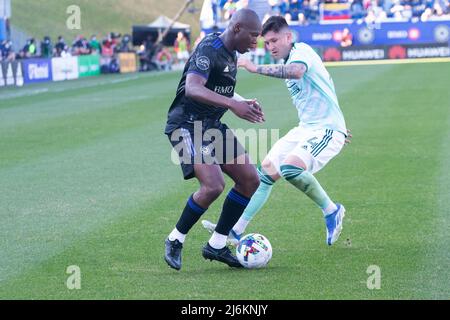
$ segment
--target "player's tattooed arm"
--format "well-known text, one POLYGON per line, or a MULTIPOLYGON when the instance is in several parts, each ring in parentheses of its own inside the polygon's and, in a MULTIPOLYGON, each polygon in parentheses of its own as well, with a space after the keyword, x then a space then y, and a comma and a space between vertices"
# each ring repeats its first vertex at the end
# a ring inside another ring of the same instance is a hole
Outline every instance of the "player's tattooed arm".
POLYGON ((307 70, 305 64, 294 63, 293 64, 283 65, 285 64, 267 65, 259 65, 256 69, 256 73, 272 77, 284 79, 300 79, 304 74, 307 70))
POLYGON ((292 63, 287 65, 283 64, 263 65, 256 65, 248 59, 243 58, 239 58, 238 62, 238 66, 244 68, 250 72, 283 79, 300 79, 307 71, 307 67, 302 63, 292 63))

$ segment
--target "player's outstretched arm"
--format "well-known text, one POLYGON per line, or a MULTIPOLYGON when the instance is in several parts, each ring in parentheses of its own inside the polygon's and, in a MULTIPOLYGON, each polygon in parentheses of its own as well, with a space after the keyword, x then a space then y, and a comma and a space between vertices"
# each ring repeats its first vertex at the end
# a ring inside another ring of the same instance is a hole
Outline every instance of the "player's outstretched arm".
POLYGON ((210 105, 218 106, 229 109, 239 117, 253 123, 257 123, 264 122, 264 115, 259 105, 255 106, 255 102, 251 100, 239 101, 219 94, 205 87, 206 79, 203 77, 194 73, 187 74, 185 92, 186 96, 198 102, 210 105))
POLYGON ((245 68, 248 72, 256 73, 272 77, 284 79, 300 79, 304 74, 307 70, 306 65, 298 63, 294 63, 286 65, 282 64, 262 65, 255 65, 249 59, 240 58, 238 62, 238 66, 245 68))

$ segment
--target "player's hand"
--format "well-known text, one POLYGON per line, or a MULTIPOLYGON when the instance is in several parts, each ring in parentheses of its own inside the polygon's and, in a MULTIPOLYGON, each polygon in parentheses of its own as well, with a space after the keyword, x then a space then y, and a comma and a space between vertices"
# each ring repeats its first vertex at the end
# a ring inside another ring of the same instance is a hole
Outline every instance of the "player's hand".
POLYGON ((242 57, 241 56, 238 60, 238 67, 244 68, 248 71, 254 73, 256 73, 257 69, 257 67, 254 63, 247 59, 242 57))
POLYGON ((264 113, 260 104, 255 97, 254 99, 252 99, 246 100, 247 103, 252 106, 258 110, 262 113, 262 122, 266 121, 265 120, 264 115, 264 113))
POLYGON ((260 107, 259 103, 255 102, 255 100, 251 100, 241 101, 232 100, 232 103, 230 107, 230 110, 239 117, 253 123, 260 123, 264 122, 264 115, 260 107))
POLYGON ((352 137, 351 130, 347 129, 347 136, 345 140, 345 145, 347 145, 351 143, 351 140, 353 136, 352 137))

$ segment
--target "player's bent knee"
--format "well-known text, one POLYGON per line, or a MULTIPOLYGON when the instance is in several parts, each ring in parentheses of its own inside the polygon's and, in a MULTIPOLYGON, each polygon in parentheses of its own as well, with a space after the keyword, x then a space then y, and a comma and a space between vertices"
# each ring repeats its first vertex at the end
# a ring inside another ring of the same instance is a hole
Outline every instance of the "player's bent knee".
POLYGON ((306 193, 309 192, 312 184, 312 174, 302 168, 291 165, 285 164, 280 167, 283 177, 289 182, 294 185, 302 191, 306 193))
POLYGON ((282 164, 283 167, 283 165, 287 165, 294 166, 300 168, 305 171, 307 170, 307 167, 304 161, 305 160, 303 160, 297 156, 293 155, 291 155, 286 158, 282 164))
POLYGON ((260 183, 260 179, 257 173, 255 171, 255 174, 247 174, 240 179, 238 180, 240 181, 236 182, 236 187, 238 191, 242 193, 246 196, 251 197, 258 188, 260 183))
POLYGON ((225 188, 225 184, 219 182, 214 184, 208 185, 203 185, 201 188, 201 193, 206 197, 213 200, 217 198, 221 195, 225 188))
POLYGON ((248 179, 247 183, 251 193, 254 193, 258 188, 260 184, 260 179, 258 175, 259 174, 254 174, 248 179))
POLYGON ((284 178, 289 181, 290 180, 299 177, 305 170, 304 168, 289 164, 284 164, 280 166, 280 170, 283 177, 284 178))
POLYGON ((274 164, 270 161, 266 159, 262 162, 261 167, 260 175, 261 174, 262 174, 271 178, 272 182, 273 181, 279 180, 280 176, 274 164))

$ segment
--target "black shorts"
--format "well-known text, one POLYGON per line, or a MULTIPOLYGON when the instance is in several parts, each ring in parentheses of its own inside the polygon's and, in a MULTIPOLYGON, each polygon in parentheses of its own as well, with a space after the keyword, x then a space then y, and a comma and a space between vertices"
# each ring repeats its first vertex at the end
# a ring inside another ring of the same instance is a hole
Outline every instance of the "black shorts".
POLYGON ((172 145, 175 152, 178 156, 185 180, 195 177, 194 164, 206 164, 219 165, 231 163, 238 157, 246 153, 245 149, 240 143, 226 124, 217 121, 212 125, 195 126, 190 124, 185 124, 168 135, 169 140, 172 145))

